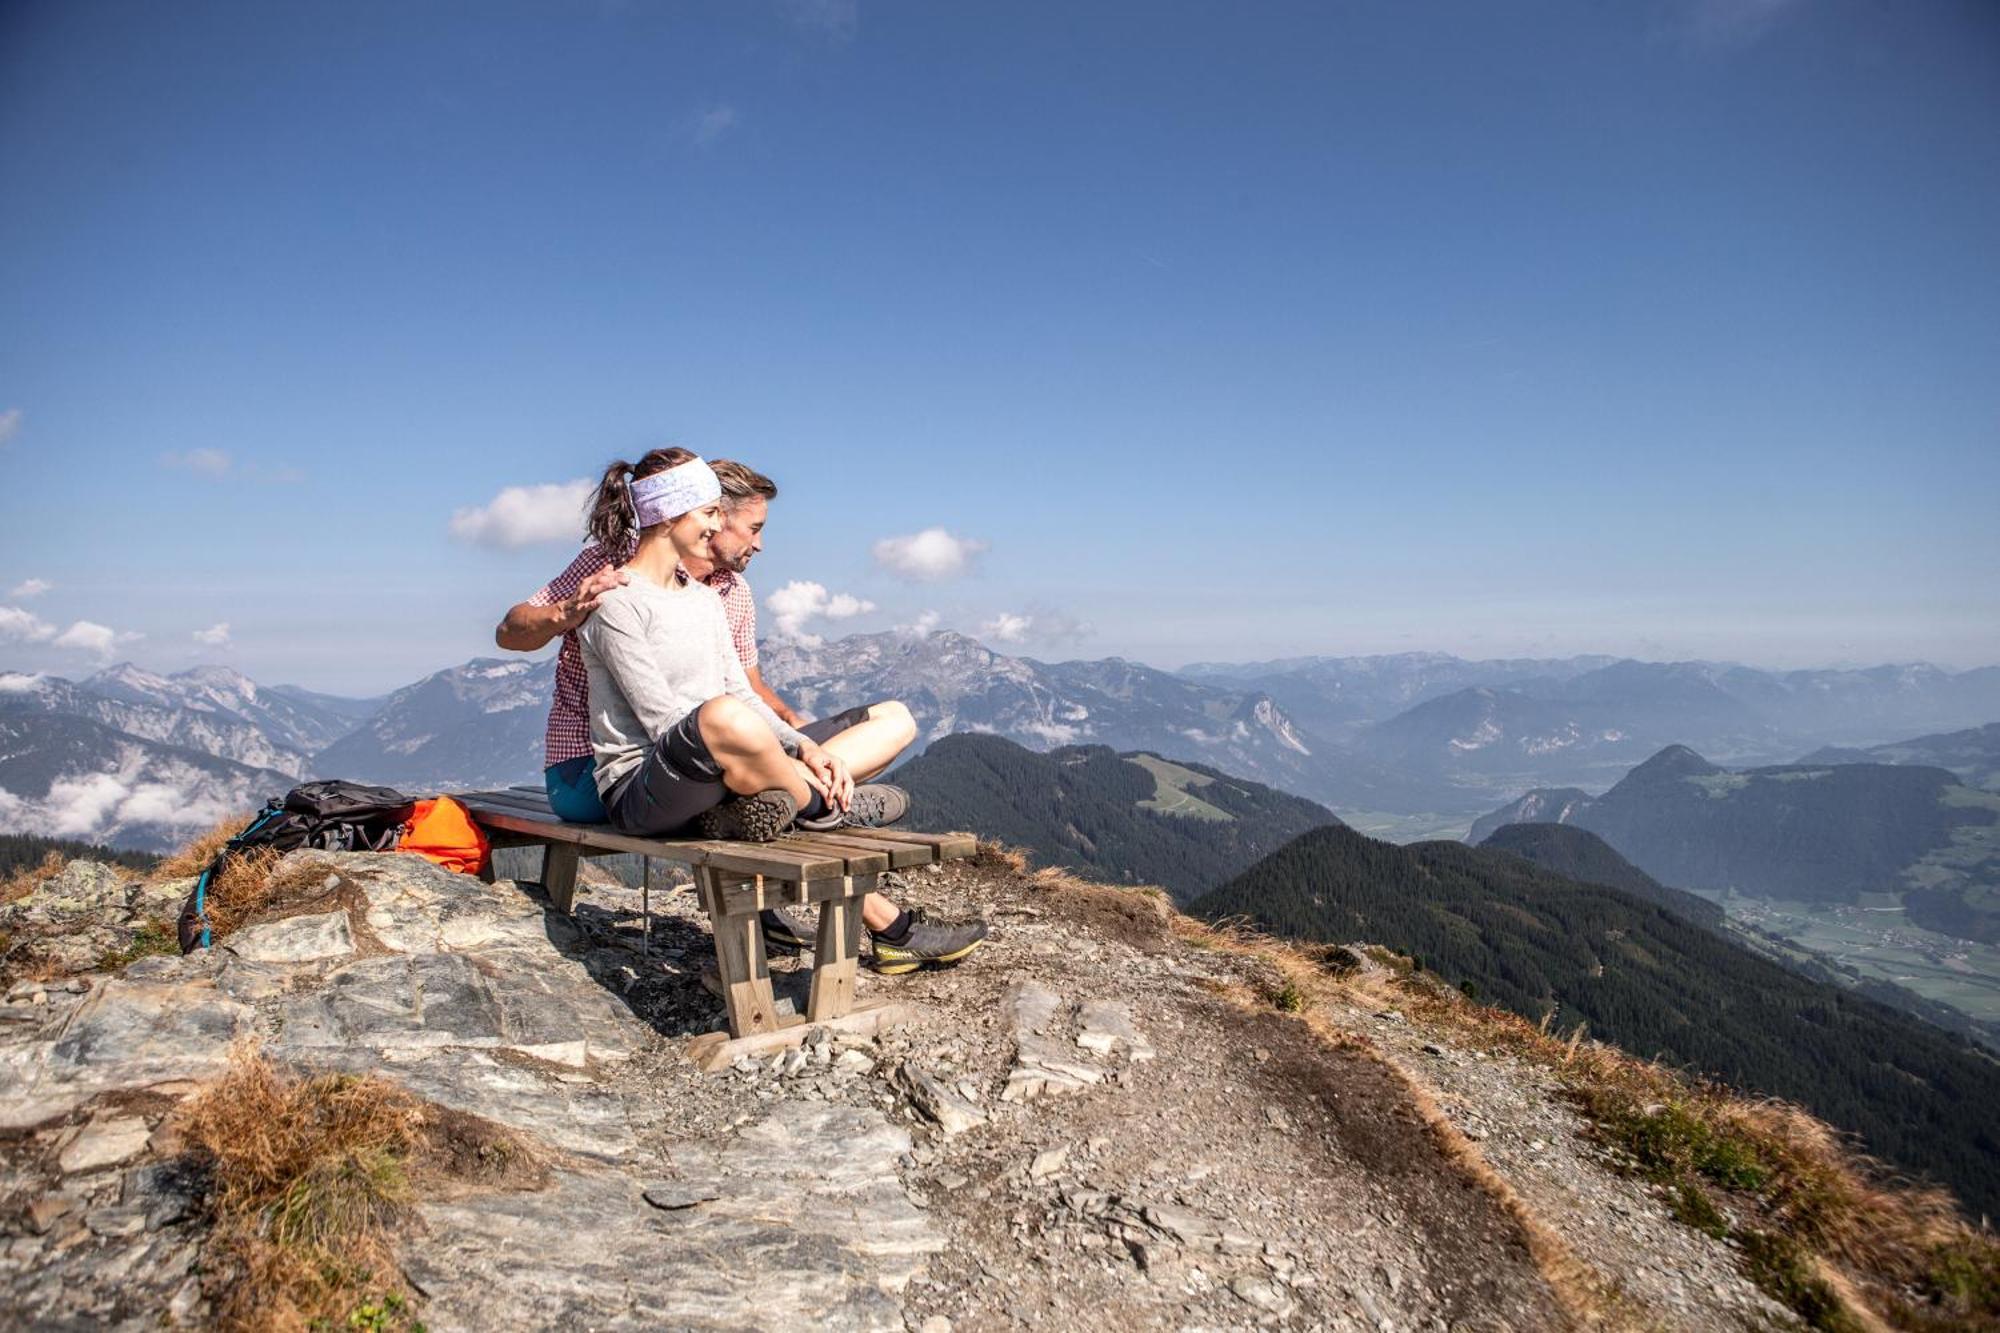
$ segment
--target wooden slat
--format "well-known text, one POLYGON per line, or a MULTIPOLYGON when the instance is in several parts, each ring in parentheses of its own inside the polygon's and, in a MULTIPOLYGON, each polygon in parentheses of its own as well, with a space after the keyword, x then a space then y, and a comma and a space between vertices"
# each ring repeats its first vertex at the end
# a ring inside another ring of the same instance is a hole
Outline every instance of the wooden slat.
POLYGON ((850 837, 851 830, 844 829, 825 833, 814 832, 808 836, 826 845, 843 847, 859 851, 875 850, 888 853, 890 859, 889 869, 901 869, 929 864, 937 859, 934 848, 928 844, 883 839, 850 837))
POLYGON ((940 860, 967 859, 976 852, 978 837, 969 833, 930 834, 896 829, 849 828, 841 831, 844 835, 890 841, 898 841, 924 844, 935 848, 940 860))
POLYGON ((554 822, 494 806, 482 806, 473 810, 480 825, 528 835, 542 840, 654 856, 695 866, 710 866, 740 874, 799 880, 838 877, 846 873, 844 857, 820 850, 783 851, 781 843, 765 844, 648 838, 619 834, 604 825, 585 825, 554 822))
POLYGON ((493 809, 538 816, 549 822, 563 822, 549 808, 545 801, 531 802, 528 797, 502 794, 485 794, 457 798, 468 810, 493 809))
POLYGON ((774 845, 797 850, 840 856, 843 860, 846 874, 878 874, 891 868, 891 859, 885 847, 861 846, 823 837, 817 834, 793 833, 782 838, 774 845))
POLYGON ((756 913, 768 908, 799 907, 846 898, 859 898, 876 890, 878 879, 872 875, 842 876, 805 881, 788 881, 769 878, 758 878, 723 884, 719 895, 728 914, 756 913))

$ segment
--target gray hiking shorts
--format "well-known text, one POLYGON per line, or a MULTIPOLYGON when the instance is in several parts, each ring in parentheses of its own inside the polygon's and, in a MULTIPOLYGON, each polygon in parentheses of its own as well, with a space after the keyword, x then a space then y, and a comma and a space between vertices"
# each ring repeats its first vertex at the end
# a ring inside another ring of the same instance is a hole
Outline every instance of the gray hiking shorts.
POLYGON ((658 738, 642 763, 607 793, 603 800, 611 825, 621 832, 638 836, 662 836, 680 831, 682 827, 729 796, 720 766, 702 738, 695 709, 658 738))

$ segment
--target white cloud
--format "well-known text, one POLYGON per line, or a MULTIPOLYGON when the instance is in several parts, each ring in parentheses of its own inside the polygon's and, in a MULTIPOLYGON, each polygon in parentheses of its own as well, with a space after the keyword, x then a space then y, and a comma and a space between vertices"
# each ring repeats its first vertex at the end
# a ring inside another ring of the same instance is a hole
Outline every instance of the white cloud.
POLYGON ((100 656, 109 656, 116 646, 143 638, 143 634, 136 632, 122 632, 94 622, 80 620, 73 623, 52 641, 55 647, 87 652, 100 656))
POLYGON ((231 815, 231 802, 187 785, 151 780, 128 780, 112 773, 96 773, 57 779, 39 802, 0 789, 0 812, 11 826, 63 837, 98 838, 123 825, 148 824, 180 828, 207 827, 231 815))
POLYGON ((204 447, 179 453, 171 452, 162 456, 162 464, 167 467, 187 470, 207 477, 222 477, 231 470, 232 460, 228 453, 219 449, 204 447))
POLYGON ((851 40, 859 29, 859 0, 785 0, 784 8, 797 27, 836 42, 851 40))
POLYGON ((0 640, 12 642, 45 642, 54 637, 57 631, 55 627, 29 612, 16 607, 0 606, 0 640))
POLYGON ((1682 16, 1687 35, 1696 45, 1726 50, 1746 48, 1756 42, 1802 5, 1802 0, 1686 0, 1682 16))
POLYGON ((40 675, 14 672, 0 672, 0 694, 32 692, 38 688, 42 679, 40 675))
POLYGON ((4 445, 12 440, 18 434, 23 418, 22 410, 17 407, 0 412, 0 445, 4 445))
POLYGON ((894 627, 896 633, 913 638, 925 638, 935 631, 941 622, 941 615, 936 611, 927 609, 918 615, 913 623, 907 624, 900 624, 894 627))
POLYGON ((457 509, 449 523, 451 536, 468 543, 511 549, 546 543, 579 541, 582 534, 584 509, 594 489, 589 481, 581 479, 565 482, 503 488, 488 505, 457 509))
POLYGON ((940 526, 911 535, 886 538, 873 543, 873 556, 878 565, 905 578, 930 582, 946 580, 967 572, 974 557, 987 549, 987 543, 978 539, 956 537, 940 526))
POLYGON ((1072 744, 1084 733, 1083 729, 1059 723, 1037 719, 1029 719, 1017 725, 1015 729, 1018 733, 1040 740, 1052 747, 1072 744))
POLYGON ((692 135, 695 145, 707 148, 737 126, 739 115, 733 106, 724 104, 712 107, 698 114, 693 124, 692 135))
POLYGON ((23 599, 38 597, 50 591, 54 585, 46 580, 31 577, 22 581, 10 590, 10 596, 23 599))
POLYGON ((845 593, 831 594, 818 582, 793 580, 766 596, 764 605, 771 612, 777 633, 781 637, 807 647, 817 646, 822 640, 805 629, 805 621, 816 618, 835 620, 847 619, 876 610, 875 603, 845 593))
POLYGON ((1025 639, 1034 622, 1033 617, 1005 612, 1001 612, 993 619, 984 623, 980 629, 984 636, 1000 642, 1015 643, 1025 639))
POLYGON ((230 625, 226 622, 218 622, 217 624, 206 629, 200 629, 192 632, 192 637, 197 643, 215 647, 227 647, 230 643, 230 625))

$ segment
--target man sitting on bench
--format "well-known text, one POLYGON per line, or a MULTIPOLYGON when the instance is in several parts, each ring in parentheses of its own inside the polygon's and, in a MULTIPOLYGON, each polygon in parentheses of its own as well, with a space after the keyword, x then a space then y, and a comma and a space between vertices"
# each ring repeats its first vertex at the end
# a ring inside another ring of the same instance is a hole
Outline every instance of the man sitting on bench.
MULTIPOLYGON (((915 735, 908 708, 892 701, 853 709, 793 731, 794 712, 756 674, 754 604, 740 574, 761 546, 762 530, 776 486, 740 463, 700 464, 702 487, 712 483, 723 491, 714 521, 692 522, 677 543, 657 521, 652 563, 673 571, 672 588, 701 587, 721 598, 735 677, 749 687, 740 698, 721 693, 680 720, 684 743, 721 742, 700 759, 658 749, 660 773, 708 780, 662 788, 673 808, 645 812, 639 817, 654 822, 672 813, 681 823, 697 812, 678 808, 694 796, 714 807, 734 788, 753 798, 707 812, 710 836, 765 832, 786 822, 775 810, 789 800, 802 830, 892 822, 907 808, 907 798, 896 788, 873 785, 854 790, 853 776, 872 777, 887 767, 915 735), (789 760, 789 774, 735 756, 765 786, 745 788, 750 779, 714 781, 716 766, 729 767, 725 731, 766 750, 787 731, 813 749, 789 760)), ((653 450, 635 467, 619 463, 608 469, 592 509, 592 542, 558 578, 510 611, 495 633, 500 647, 530 652, 563 635, 546 741, 545 784, 554 813, 577 822, 607 822, 599 787, 613 793, 616 781, 597 782, 603 750, 592 756, 590 683, 578 635, 605 596, 628 587, 639 544, 639 512, 629 492, 635 482, 699 460, 683 449, 653 450)), ((985 925, 976 921, 949 927, 922 922, 877 893, 862 904, 877 971, 892 974, 965 957, 984 939, 985 925)), ((809 948, 811 935, 783 912, 762 914, 767 945, 779 948, 809 948)), ((624 801, 637 774, 622 771, 612 776, 628 783, 615 797, 624 801)))

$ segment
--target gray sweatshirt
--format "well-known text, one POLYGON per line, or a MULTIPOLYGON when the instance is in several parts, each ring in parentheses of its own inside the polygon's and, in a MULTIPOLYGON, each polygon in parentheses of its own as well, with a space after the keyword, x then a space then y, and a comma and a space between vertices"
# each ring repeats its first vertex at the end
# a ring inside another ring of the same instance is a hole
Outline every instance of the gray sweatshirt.
POLYGON ((730 638, 719 595, 693 579, 667 588, 635 572, 628 583, 605 593, 593 613, 576 632, 588 676, 591 731, 597 790, 605 796, 642 761, 656 739, 708 700, 727 693, 747 704, 766 720, 788 753, 796 754, 804 737, 782 721, 751 688, 730 638))

